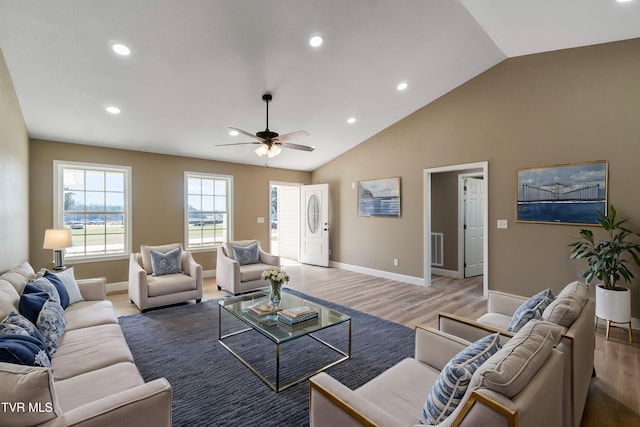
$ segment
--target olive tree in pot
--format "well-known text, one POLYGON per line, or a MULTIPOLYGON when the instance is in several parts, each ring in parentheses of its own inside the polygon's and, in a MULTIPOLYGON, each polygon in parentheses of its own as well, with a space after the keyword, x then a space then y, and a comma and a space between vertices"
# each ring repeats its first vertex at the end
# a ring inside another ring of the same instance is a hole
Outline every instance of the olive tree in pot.
POLYGON ((628 219, 618 220, 615 207, 611 205, 608 214, 598 213, 598 222, 607 234, 607 239, 597 240, 592 230, 586 229, 580 230, 580 239, 571 245, 571 259, 585 259, 589 266, 583 273, 586 283, 590 283, 596 279, 602 282, 596 288, 596 316, 607 322, 607 340, 609 335, 610 323, 628 323, 629 336, 631 340, 631 308, 630 289, 617 285, 620 280, 630 283, 634 276, 628 266, 630 258, 640 267, 640 245, 636 240, 640 236, 624 226, 628 219))

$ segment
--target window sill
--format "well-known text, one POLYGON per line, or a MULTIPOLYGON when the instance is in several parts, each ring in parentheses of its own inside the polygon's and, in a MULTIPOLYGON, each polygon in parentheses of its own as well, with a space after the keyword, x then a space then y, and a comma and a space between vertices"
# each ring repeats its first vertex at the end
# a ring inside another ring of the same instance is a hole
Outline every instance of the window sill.
POLYGON ((127 260, 130 258, 130 254, 120 254, 116 255, 99 256, 91 257, 83 257, 81 258, 77 257, 65 256, 64 260, 66 264, 70 264, 71 265, 75 264, 92 263, 113 261, 120 260, 127 260))

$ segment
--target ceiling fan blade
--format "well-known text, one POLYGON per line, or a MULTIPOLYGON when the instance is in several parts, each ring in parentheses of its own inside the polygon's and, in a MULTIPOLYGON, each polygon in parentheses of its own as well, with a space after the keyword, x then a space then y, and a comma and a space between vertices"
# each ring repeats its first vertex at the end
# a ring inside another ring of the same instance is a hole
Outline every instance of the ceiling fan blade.
POLYGON ((264 142, 264 139, 255 135, 240 129, 232 127, 230 127, 228 128, 236 131, 239 132, 239 133, 257 140, 261 142, 264 142))
POLYGON ((276 142, 276 144, 281 146, 285 148, 295 149, 297 150, 308 151, 310 152, 315 150, 315 147, 311 146, 308 146, 297 144, 282 142, 276 142))
POLYGON ((293 132, 282 135, 280 135, 277 137, 273 138, 273 140, 281 142, 287 141, 301 137, 307 136, 310 134, 309 133, 303 130, 293 132))
POLYGON ((245 145, 259 145, 263 143, 257 141, 255 142, 250 142, 236 143, 222 144, 218 144, 214 146, 226 146, 245 145))

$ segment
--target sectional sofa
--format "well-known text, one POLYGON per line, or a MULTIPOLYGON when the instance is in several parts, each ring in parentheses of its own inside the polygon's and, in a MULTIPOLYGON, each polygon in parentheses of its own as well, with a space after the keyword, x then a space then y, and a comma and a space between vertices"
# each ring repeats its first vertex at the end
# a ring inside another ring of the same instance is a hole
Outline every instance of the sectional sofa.
MULTIPOLYGON (((51 367, 31 366, 0 361, 0 424, 8 426, 64 426, 68 425, 89 426, 142 425, 171 426, 171 411, 172 391, 169 383, 163 378, 145 383, 136 366, 110 301, 105 300, 105 279, 75 280, 71 270, 64 273, 67 282, 70 277, 77 285, 79 301, 69 304, 64 313, 66 325, 57 345, 57 349, 50 360, 51 367)), ((21 297, 28 283, 37 277, 31 265, 26 262, 0 275, 0 322, 12 312, 19 312, 21 297)))

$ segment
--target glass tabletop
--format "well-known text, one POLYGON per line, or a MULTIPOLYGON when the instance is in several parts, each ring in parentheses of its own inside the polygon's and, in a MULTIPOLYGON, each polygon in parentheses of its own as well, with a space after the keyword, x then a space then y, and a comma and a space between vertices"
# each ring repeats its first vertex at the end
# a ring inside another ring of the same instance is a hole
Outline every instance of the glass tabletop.
POLYGON ((289 325, 278 319, 277 312, 261 315, 256 314, 250 308, 255 306, 262 307, 269 304, 268 291, 259 291, 224 299, 218 301, 220 308, 232 314, 278 344, 321 330, 351 320, 350 316, 341 313, 304 298, 293 295, 283 290, 280 308, 287 309, 306 306, 314 309, 319 313, 317 318, 306 320, 294 325, 289 325))

